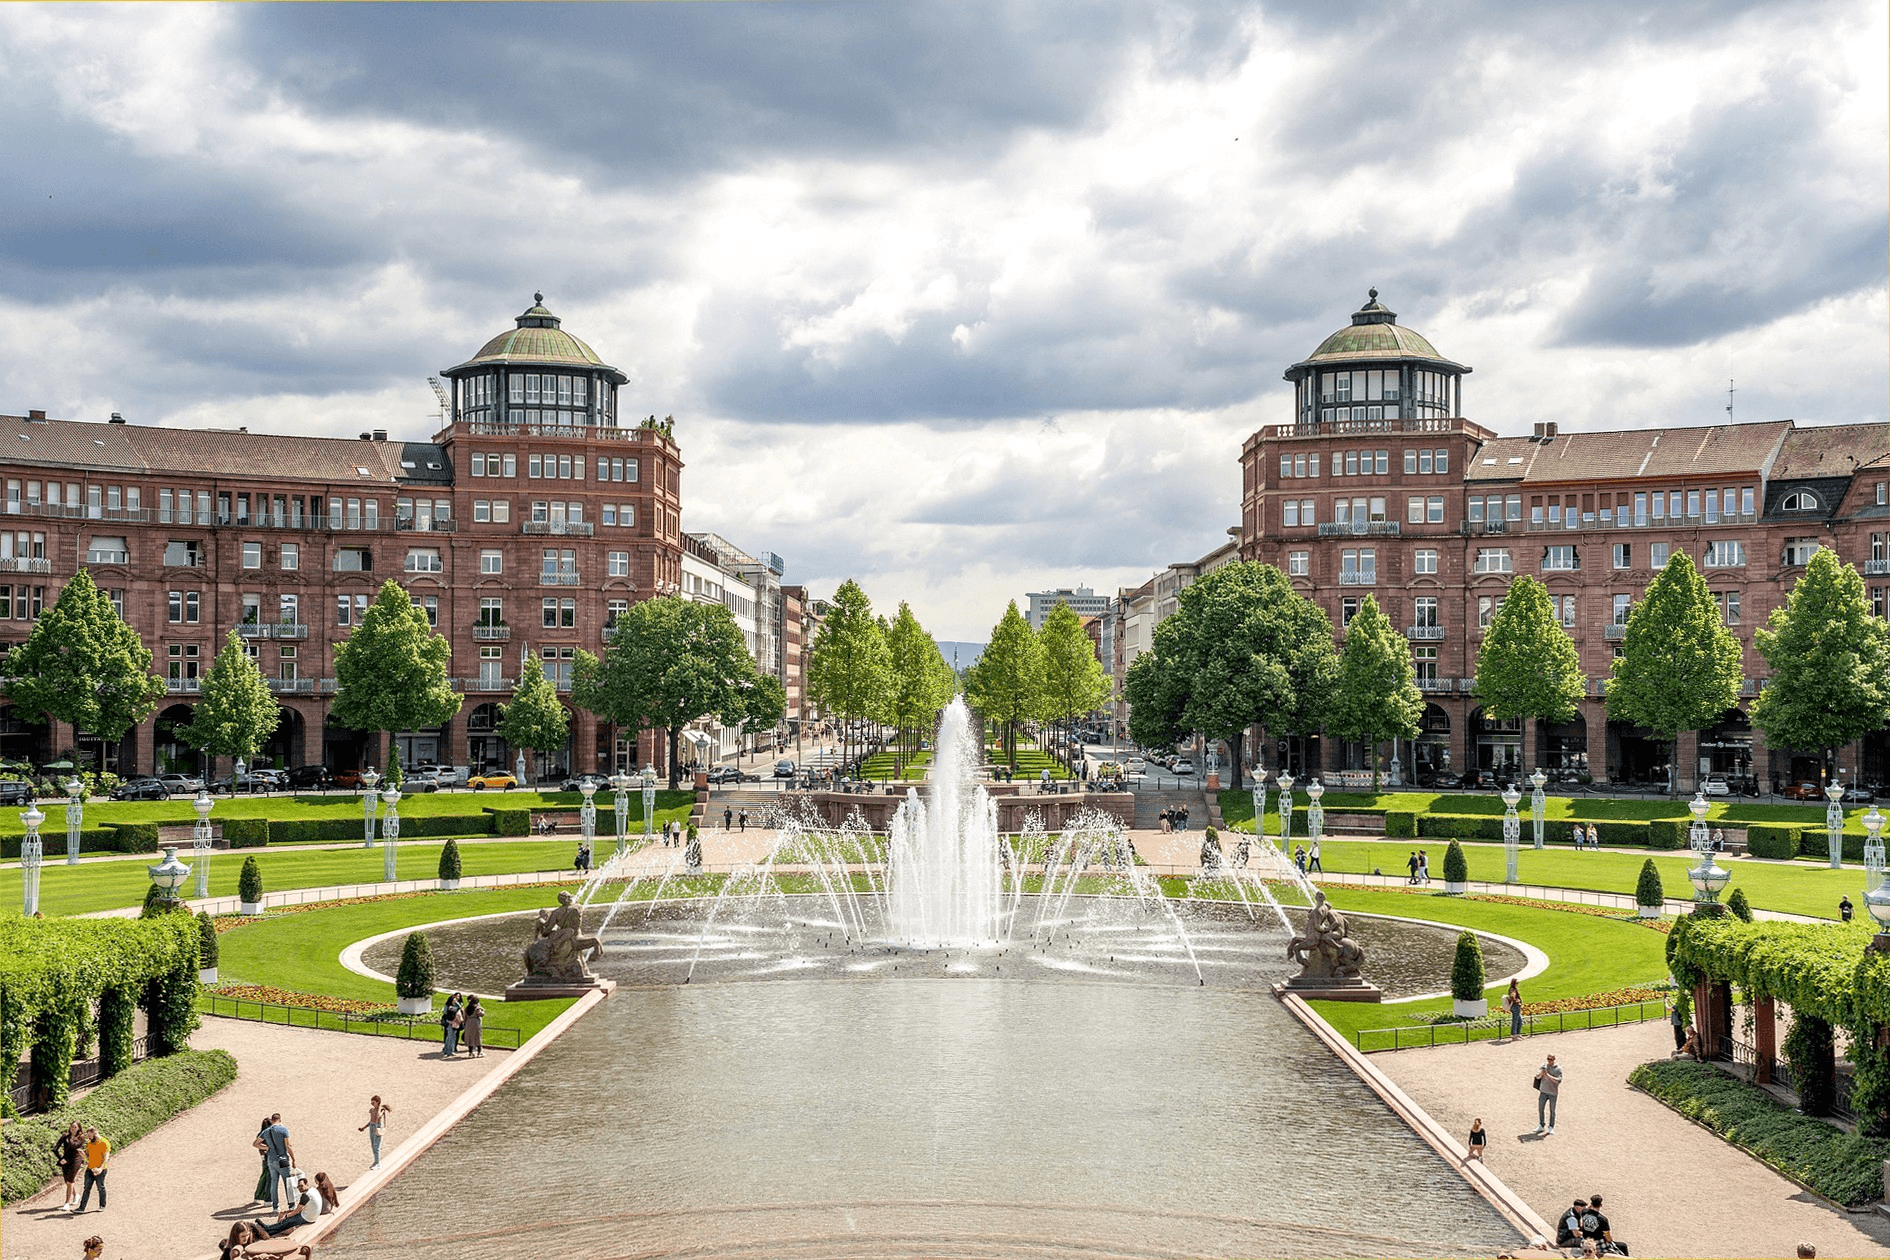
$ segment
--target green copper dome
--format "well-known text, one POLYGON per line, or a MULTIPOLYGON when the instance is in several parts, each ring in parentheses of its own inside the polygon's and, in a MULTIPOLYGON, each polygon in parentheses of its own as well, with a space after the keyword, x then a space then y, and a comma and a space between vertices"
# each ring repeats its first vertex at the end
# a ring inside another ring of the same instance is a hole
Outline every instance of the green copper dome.
POLYGON ((1469 370, 1443 357, 1424 336, 1395 322, 1397 315, 1379 302, 1377 290, 1371 289, 1367 304, 1352 316, 1350 325, 1335 332, 1323 340, 1312 355, 1294 366, 1298 368, 1343 364, 1367 360, 1418 359, 1446 365, 1461 371, 1469 370))
POLYGON ((558 318, 543 305, 543 293, 534 294, 534 305, 517 318, 515 329, 501 333, 490 340, 468 361, 451 372, 484 365, 540 365, 597 368, 616 374, 587 344, 562 329, 558 318))

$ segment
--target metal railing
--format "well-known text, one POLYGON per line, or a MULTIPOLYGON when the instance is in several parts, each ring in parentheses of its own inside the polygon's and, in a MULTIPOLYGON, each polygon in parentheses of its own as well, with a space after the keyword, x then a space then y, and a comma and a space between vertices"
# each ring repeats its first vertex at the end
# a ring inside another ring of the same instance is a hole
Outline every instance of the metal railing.
POLYGON ((511 632, 509 625, 503 624, 475 624, 472 628, 472 636, 475 641, 504 641, 509 640, 511 632))
MULTIPOLYGON (((33 1099, 30 1063, 22 1062, 17 1069, 10 1092, 14 1106, 21 1114, 37 1110, 37 1100, 33 1099)), ((86 1059, 76 1060, 70 1065, 69 1086, 74 1090, 96 1086, 103 1078, 101 1073, 102 1059, 94 1056, 86 1059)), ((132 1063, 148 1058, 148 1037, 135 1037, 132 1044, 132 1063)))
POLYGON ((1435 416, 1397 417, 1386 419, 1304 420, 1294 423, 1266 426, 1268 437, 1276 438, 1375 433, 1447 433, 1459 431, 1463 422, 1458 418, 1435 416))
MULTIPOLYGON (((1471 1020, 1399 1028, 1365 1029, 1354 1031, 1355 1045, 1362 1053, 1461 1044, 1508 1035, 1509 1019, 1507 1015, 1493 1015, 1471 1020)), ((1663 1000, 1648 1000, 1629 1005, 1524 1015, 1523 1035, 1576 1031, 1666 1018, 1666 1006, 1663 1000)))
POLYGON ((595 532, 595 525, 591 522, 526 521, 521 524, 521 533, 527 535, 572 536, 592 536, 595 532))
POLYGON ((1339 573, 1339 586, 1376 586, 1376 571, 1368 570, 1343 572, 1339 573))
POLYGON ((539 584, 543 586, 575 586, 579 584, 579 575, 574 572, 542 572, 539 576, 539 584))
POLYGON ((1444 627, 1433 625, 1429 626, 1410 626, 1405 629, 1405 637, 1410 640, 1421 641, 1442 641, 1446 636, 1446 631, 1444 627))
MULTIPOLYGON (((438 1016, 360 1015, 242 999, 206 992, 200 996, 199 1008, 206 1014, 285 1026, 332 1030, 413 1040, 440 1040, 442 1033, 438 1016)), ((482 1024, 481 1040, 497 1048, 517 1049, 520 1043, 520 1030, 514 1027, 488 1024, 482 1024)))
POLYGON ((246 621, 238 623, 235 628, 240 637, 251 639, 306 640, 309 636, 309 626, 305 623, 293 623, 246 621))
POLYGON ((483 693, 502 692, 510 692, 516 684, 516 678, 461 678, 453 680, 462 691, 483 693))
POLYGON ((314 694, 316 687, 316 680, 304 678, 284 679, 279 678, 268 680, 271 691, 280 694, 314 694))
POLYGON ((1625 624, 1611 622, 1603 626, 1604 640, 1612 641, 1624 639, 1627 627, 1625 624))
POLYGON ((582 426, 488 420, 464 422, 473 436, 515 437, 520 436, 571 438, 631 442, 643 440, 638 434, 650 431, 637 428, 620 428, 605 424, 582 426))
POLYGON ((1317 535, 1321 537, 1340 536, 1400 536, 1402 523, 1393 521, 1367 521, 1360 522, 1322 522, 1317 525, 1317 535))
POLYGON ((171 694, 186 694, 199 692, 201 688, 201 678, 192 678, 182 679, 172 678, 166 680, 166 691, 171 694))
POLYGON ((395 532, 457 532, 457 518, 412 518, 395 516, 395 532))
POLYGON ((45 558, 25 557, 0 558, 0 572, 14 572, 46 574, 51 572, 50 560, 45 558))
POLYGON ((1863 571, 1865 575, 1874 576, 1890 574, 1890 559, 1868 559, 1863 562, 1863 571))

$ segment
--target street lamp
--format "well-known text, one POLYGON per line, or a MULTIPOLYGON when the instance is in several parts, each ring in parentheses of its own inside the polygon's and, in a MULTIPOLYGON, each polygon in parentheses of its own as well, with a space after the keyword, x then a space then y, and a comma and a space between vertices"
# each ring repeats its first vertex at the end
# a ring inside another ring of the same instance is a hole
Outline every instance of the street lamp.
POLYGON ((177 890, 190 872, 190 867, 176 858, 175 846, 165 846, 163 850, 164 860, 147 868, 147 872, 154 886, 162 892, 164 901, 175 902, 177 890))
POLYGON ((42 861, 42 841, 38 831, 45 817, 35 804, 29 802, 28 809, 20 815, 25 831, 21 852, 21 861, 23 880, 23 916, 30 918, 38 912, 40 872, 42 861))
POLYGON ((652 764, 646 763, 641 778, 644 830, 646 840, 652 835, 653 815, 657 784, 657 775, 652 764))
POLYGON ((580 837, 582 846, 588 854, 594 847, 596 823, 596 812, 594 797, 598 785, 594 778, 586 778, 580 781, 579 788, 583 799, 580 811, 580 837))
POLYGON ((1251 793, 1253 801, 1254 830, 1256 843, 1265 840, 1264 819, 1267 791, 1264 778, 1256 775, 1251 793))
POLYGON ((1530 777, 1533 790, 1531 795, 1532 813, 1534 828, 1534 849, 1544 850, 1544 831, 1546 805, 1545 786, 1548 777, 1539 766, 1530 777))
POLYGON ((1695 798, 1687 805, 1694 819, 1689 830, 1689 844, 1699 854, 1700 864, 1686 872, 1696 891, 1695 913, 1717 913, 1717 896, 1730 880, 1732 873, 1715 862, 1705 822, 1706 815, 1710 807, 1702 794, 1697 792, 1695 798))
POLYGON ((1864 862, 1866 874, 1866 892, 1871 891, 1883 886, 1886 864, 1885 849, 1880 833, 1886 820, 1874 805, 1861 821, 1867 832, 1867 839, 1864 848, 1864 862))
MULTIPOLYGON (((390 781, 381 795, 385 808, 381 822, 382 846, 384 858, 384 878, 388 883, 397 880, 397 846, 400 830, 398 803, 401 798, 400 788, 390 781)), ((373 797, 369 794, 369 807, 371 810, 373 797)), ((372 825, 372 814, 368 825, 372 825)))
POLYGON ((1842 836, 1844 821, 1842 803, 1844 788, 1835 777, 1825 785, 1824 793, 1827 799, 1826 821, 1829 851, 1829 869, 1840 869, 1842 865, 1842 836))
POLYGON ((376 800, 375 789, 380 780, 380 775, 370 766, 359 776, 364 792, 363 798, 364 808, 364 847, 372 848, 375 840, 375 820, 376 800))
POLYGON ((212 829, 209 819, 214 803, 206 789, 201 788, 191 804, 198 817, 193 834, 193 850, 195 858, 197 898, 208 898, 208 884, 209 862, 212 839, 212 829))
POLYGON ((619 769, 609 777, 609 782, 614 794, 615 816, 614 820, 616 853, 621 855, 627 847, 627 817, 629 793, 633 777, 619 769))
POLYGON ((1317 846, 1323 835, 1324 811, 1320 802, 1325 790, 1321 782, 1315 779, 1306 789, 1309 800, 1307 812, 1307 826, 1310 845, 1317 846))
POLYGON ((83 812, 83 783, 75 776, 69 778, 65 786, 68 793, 69 800, 66 810, 67 833, 66 864, 70 865, 79 863, 83 812))
POLYGON ((1520 882, 1518 868, 1521 825, 1517 810, 1522 795, 1519 788, 1513 781, 1500 795, 1505 807, 1505 813, 1502 825, 1506 859, 1506 883, 1513 884, 1520 882))
POLYGON ((1279 800, 1278 808, 1282 821, 1281 852, 1285 853, 1290 849, 1291 821, 1294 802, 1293 795, 1294 780, 1290 773, 1282 771, 1277 777, 1279 800))
POLYGON ((1696 852, 1704 852, 1711 849, 1705 819, 1710 807, 1704 798, 1703 792, 1696 792, 1696 796, 1687 806, 1694 820, 1689 827, 1689 847, 1696 852))

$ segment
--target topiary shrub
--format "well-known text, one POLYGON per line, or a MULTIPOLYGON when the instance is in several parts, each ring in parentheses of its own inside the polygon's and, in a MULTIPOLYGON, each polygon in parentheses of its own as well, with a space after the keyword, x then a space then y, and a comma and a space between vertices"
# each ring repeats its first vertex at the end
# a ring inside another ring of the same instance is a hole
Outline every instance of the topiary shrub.
POLYGON ((430 999, 436 987, 429 942, 422 932, 410 932, 406 939, 396 979, 397 996, 409 999, 430 999))
POLYGON ((1657 911, 1664 907, 1664 888, 1660 873, 1652 858, 1646 858, 1638 877, 1636 891, 1636 904, 1644 909, 1653 909, 1657 911))
POLYGON ((461 860, 460 853, 456 840, 449 838, 442 849, 438 866, 438 878, 443 881, 458 881, 461 877, 461 860))
POLYGON ((199 968, 205 970, 216 967, 219 961, 220 949, 214 922, 206 910, 197 914, 200 935, 199 968))
POLYGON ((1742 889, 1735 887, 1732 891, 1726 903, 1728 909, 1731 914, 1743 921, 1749 923, 1753 922, 1753 914, 1748 901, 1742 889))
POLYGON ((1418 833, 1418 814, 1414 811, 1387 811, 1384 816, 1384 834, 1389 838, 1415 838, 1418 833))
POLYGON ((249 905, 260 905, 264 895, 264 886, 259 865, 253 855, 246 858, 239 875, 239 898, 242 903, 249 905))
POLYGON ((1464 930, 1458 936, 1451 976, 1451 991, 1454 1001, 1464 1003, 1482 1003, 1486 979, 1486 971, 1479 940, 1475 932, 1464 930))
POLYGON ((1467 882, 1468 876, 1467 860, 1460 843, 1452 838, 1444 854, 1443 872, 1447 885, 1461 885, 1467 882))

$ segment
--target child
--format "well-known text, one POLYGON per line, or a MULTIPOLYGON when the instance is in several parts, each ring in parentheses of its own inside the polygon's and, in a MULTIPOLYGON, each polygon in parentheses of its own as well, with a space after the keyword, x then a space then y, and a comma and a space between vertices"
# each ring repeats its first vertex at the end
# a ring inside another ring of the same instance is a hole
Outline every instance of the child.
POLYGON ((1484 1162, 1484 1156, 1487 1139, 1487 1135, 1480 1118, 1474 1118, 1469 1134, 1465 1164, 1473 1159, 1479 1162, 1484 1162))

